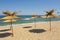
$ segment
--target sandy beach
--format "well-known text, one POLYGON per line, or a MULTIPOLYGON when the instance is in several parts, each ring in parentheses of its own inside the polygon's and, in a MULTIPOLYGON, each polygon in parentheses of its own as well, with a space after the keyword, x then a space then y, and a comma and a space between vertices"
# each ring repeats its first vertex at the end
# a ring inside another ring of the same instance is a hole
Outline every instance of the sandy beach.
POLYGON ((1 26, 0 29, 0 40, 60 40, 60 21, 55 21, 51 22, 52 25, 51 26, 52 28, 50 32, 49 28, 50 28, 49 22, 38 22, 36 23, 36 27, 35 29, 34 23, 30 23, 22 24, 18 25, 20 24, 14 25, 13 24, 13 28, 14 36, 12 38, 11 34, 11 30, 9 30, 10 28, 10 26, 1 26))

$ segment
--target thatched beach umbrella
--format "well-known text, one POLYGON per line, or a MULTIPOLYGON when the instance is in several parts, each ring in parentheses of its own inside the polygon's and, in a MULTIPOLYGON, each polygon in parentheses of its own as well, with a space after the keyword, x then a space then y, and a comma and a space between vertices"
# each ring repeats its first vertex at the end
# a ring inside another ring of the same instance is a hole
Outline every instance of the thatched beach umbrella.
POLYGON ((38 15, 32 15, 32 19, 34 19, 33 22, 34 20, 34 25, 36 29, 36 18, 41 17, 38 15))
POLYGON ((16 13, 17 12, 13 12, 12 14, 8 11, 4 12, 2 12, 8 16, 2 18, 0 19, 5 21, 3 22, 10 22, 11 24, 10 28, 12 31, 12 37, 13 35, 13 29, 12 22, 13 22, 17 21, 14 19, 21 19, 15 15, 16 13))
POLYGON ((50 18, 50 32, 51 30, 51 18, 56 18, 57 17, 54 13, 53 15, 54 11, 53 9, 49 11, 46 11, 47 15, 46 13, 46 18, 50 18))

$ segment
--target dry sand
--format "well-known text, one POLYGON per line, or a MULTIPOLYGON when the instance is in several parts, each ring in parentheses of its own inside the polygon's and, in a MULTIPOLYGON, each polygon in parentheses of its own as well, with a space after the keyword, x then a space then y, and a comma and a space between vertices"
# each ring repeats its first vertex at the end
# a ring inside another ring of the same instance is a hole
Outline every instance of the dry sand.
POLYGON ((13 25, 13 32, 14 32, 14 36, 12 37, 9 33, 11 33, 11 30, 9 30, 9 26, 2 26, 0 27, 0 40, 60 40, 60 21, 56 21, 56 22, 54 21, 54 22, 53 21, 51 27, 52 27, 52 30, 51 31, 49 29, 50 28, 49 22, 38 22, 38 23, 36 23, 37 25, 36 25, 36 28, 35 28, 33 23, 32 24, 31 23, 30 24, 24 24, 24 25, 15 25, 15 26, 13 25), (36 30, 36 29, 39 29, 39 30, 36 30), (36 33, 38 31, 38 33, 36 33), (31 25, 31 28, 30 28, 31 25), (35 30, 32 29, 35 29, 35 30), (36 30, 36 31, 35 30, 36 30))

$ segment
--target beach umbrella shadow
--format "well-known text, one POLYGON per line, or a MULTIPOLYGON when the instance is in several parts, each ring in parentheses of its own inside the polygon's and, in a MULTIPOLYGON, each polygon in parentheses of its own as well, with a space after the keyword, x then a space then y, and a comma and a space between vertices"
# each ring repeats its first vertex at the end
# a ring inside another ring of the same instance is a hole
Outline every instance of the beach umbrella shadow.
POLYGON ((0 30, 0 32, 10 31, 10 29, 3 29, 5 30, 0 30))
POLYGON ((12 33, 1 33, 0 36, 0 38, 2 38, 10 36, 12 33))
POLYGON ((24 26, 26 27, 22 27, 25 28, 31 28, 33 26, 24 26))
POLYGON ((31 29, 33 30, 29 30, 29 32, 36 33, 41 33, 47 31, 43 29, 31 29))

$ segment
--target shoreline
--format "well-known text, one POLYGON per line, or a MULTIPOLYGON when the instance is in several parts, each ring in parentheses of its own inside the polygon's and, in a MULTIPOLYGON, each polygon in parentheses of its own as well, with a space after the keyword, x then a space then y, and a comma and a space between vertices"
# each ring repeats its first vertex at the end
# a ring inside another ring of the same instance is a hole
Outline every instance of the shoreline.
MULTIPOLYGON (((34 25, 35 23, 34 22, 32 23, 27 23, 17 24, 13 24, 11 25, 16 26, 27 25, 27 24, 30 25, 28 24, 34 25)), ((37 25, 38 24, 45 23, 49 23, 50 21, 46 21, 48 22, 36 22, 37 25)), ((60 21, 52 21, 50 22, 52 23, 56 22, 60 22, 60 21)), ((11 26, 9 25, 4 25, 7 26, 11 26)))

